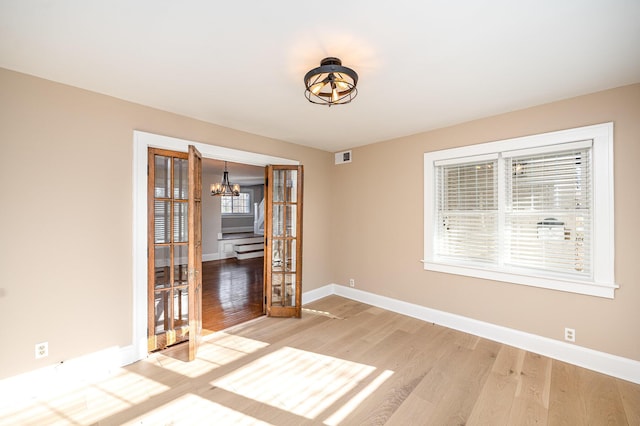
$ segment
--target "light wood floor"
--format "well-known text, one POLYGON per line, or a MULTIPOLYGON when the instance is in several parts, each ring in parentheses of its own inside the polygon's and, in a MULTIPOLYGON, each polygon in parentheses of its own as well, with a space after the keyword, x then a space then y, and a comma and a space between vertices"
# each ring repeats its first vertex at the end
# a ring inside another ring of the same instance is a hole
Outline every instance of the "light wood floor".
POLYGON ((0 413, 0 424, 97 424, 104 425, 137 424, 233 425, 238 424, 415 425, 640 425, 640 386, 511 347, 335 296, 306 305, 301 319, 260 318, 224 331, 207 335, 195 362, 180 362, 182 348, 178 347, 121 369, 108 379, 43 399, 27 402, 0 413))

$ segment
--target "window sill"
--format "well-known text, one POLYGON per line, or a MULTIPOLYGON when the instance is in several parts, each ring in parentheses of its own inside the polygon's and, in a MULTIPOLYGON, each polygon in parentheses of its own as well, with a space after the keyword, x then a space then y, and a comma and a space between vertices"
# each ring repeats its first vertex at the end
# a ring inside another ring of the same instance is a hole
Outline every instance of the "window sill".
POLYGON ((620 287, 614 283, 594 282, 581 281, 558 278, 550 278, 533 276, 493 270, 479 267, 472 267, 447 264, 424 260, 424 269, 430 271, 441 272, 472 277, 523 285, 580 294, 613 299, 615 290, 620 287))

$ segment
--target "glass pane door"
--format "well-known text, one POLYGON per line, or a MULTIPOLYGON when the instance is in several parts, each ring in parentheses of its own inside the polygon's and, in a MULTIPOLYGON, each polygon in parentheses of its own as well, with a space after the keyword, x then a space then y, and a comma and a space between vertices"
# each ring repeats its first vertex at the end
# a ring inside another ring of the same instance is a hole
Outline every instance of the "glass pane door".
POLYGON ((302 241, 302 194, 303 172, 302 166, 267 166, 266 170, 265 223, 266 244, 265 261, 265 281, 266 306, 267 316, 289 316, 301 317, 302 241))
POLYGON ((189 193, 193 195, 189 196, 189 206, 188 227, 189 231, 188 264, 189 312, 189 345, 188 360, 191 361, 195 359, 200 341, 202 326, 202 242, 201 200, 202 188, 201 182, 202 172, 202 162, 201 155, 195 147, 190 145, 188 162, 189 166, 189 193))
POLYGON ((189 165, 187 153, 149 149, 148 206, 149 253, 148 280, 148 350, 153 351, 189 339, 189 315, 190 311, 189 300, 190 295, 188 262, 189 258, 189 181, 188 177, 189 165))

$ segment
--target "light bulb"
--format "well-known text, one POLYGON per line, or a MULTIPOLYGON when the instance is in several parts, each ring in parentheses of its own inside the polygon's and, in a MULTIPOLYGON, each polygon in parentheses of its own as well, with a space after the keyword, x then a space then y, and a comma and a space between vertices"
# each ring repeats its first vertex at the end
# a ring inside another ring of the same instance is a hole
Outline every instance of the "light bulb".
POLYGON ((309 90, 315 95, 318 95, 322 88, 326 83, 323 80, 322 82, 316 83, 311 86, 309 90))

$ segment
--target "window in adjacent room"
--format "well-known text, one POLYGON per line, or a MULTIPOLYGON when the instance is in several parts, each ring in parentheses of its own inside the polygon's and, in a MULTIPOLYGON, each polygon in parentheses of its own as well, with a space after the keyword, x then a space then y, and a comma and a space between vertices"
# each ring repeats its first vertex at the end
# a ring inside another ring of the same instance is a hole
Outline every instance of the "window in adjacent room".
POLYGON ((250 214, 251 212, 250 194, 243 192, 236 196, 221 196, 221 214, 250 214))
POLYGON ((425 269, 612 298, 615 287, 613 273, 613 124, 598 125, 435 152, 425 153, 425 269))

